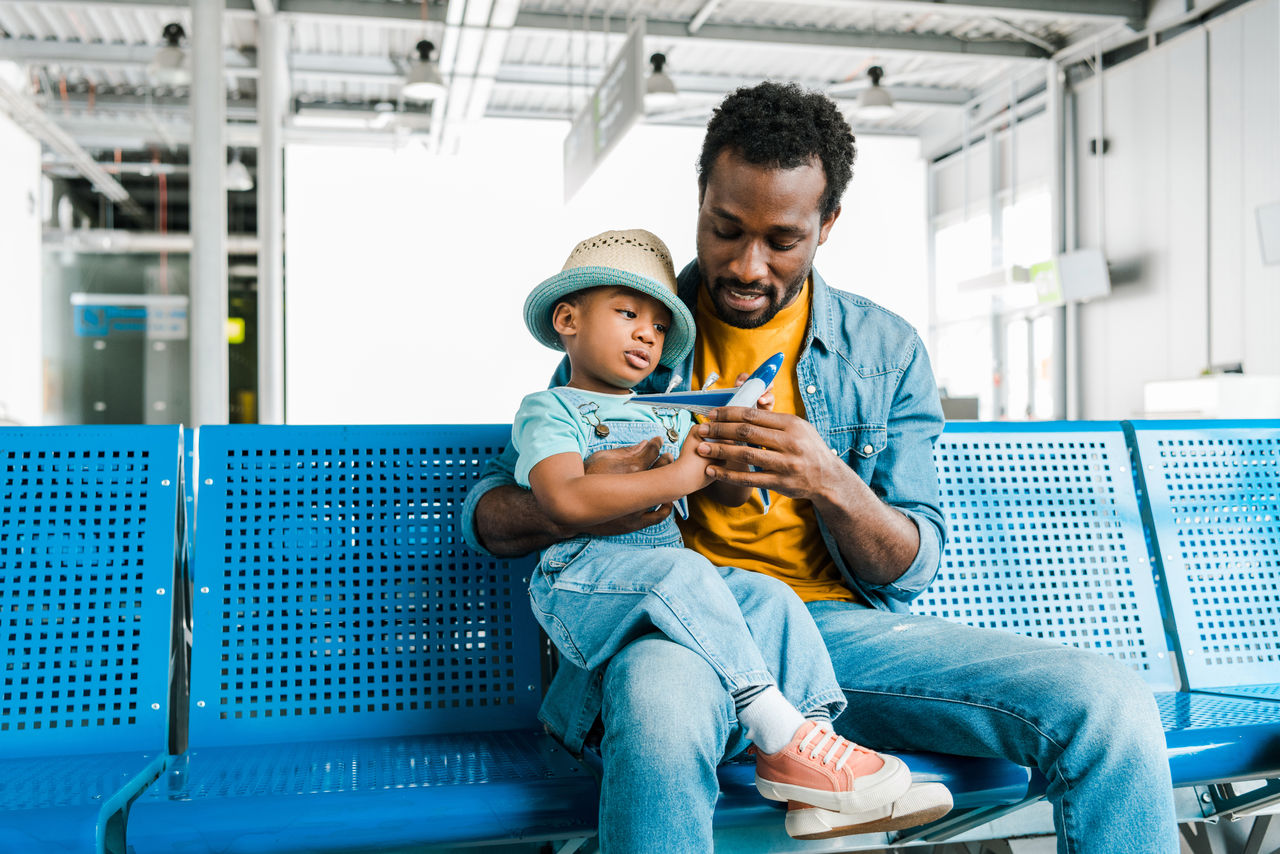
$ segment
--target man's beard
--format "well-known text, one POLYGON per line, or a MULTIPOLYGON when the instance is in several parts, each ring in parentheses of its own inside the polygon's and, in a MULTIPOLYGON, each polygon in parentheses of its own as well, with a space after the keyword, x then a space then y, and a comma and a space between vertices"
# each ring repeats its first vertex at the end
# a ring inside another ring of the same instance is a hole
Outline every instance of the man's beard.
POLYGON ((785 307, 791 304, 803 287, 808 275, 807 271, 789 284, 780 299, 775 298, 774 289, 763 289, 753 286, 744 286, 739 280, 727 278, 717 278, 708 290, 713 307, 718 318, 727 324, 736 328, 747 329, 757 328, 768 323, 785 307), (728 305, 723 296, 724 292, 729 290, 753 296, 762 295, 769 299, 762 308, 752 313, 745 313, 728 305))

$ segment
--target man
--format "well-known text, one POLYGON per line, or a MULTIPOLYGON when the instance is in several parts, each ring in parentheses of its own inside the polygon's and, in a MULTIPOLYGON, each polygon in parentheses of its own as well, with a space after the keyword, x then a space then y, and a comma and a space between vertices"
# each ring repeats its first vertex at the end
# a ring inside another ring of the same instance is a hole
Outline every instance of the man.
MULTIPOLYGON (((908 324, 871 302, 828 286, 811 265, 837 218, 856 152, 851 131, 830 99, 789 86, 767 83, 729 95, 709 122, 699 166, 697 257, 679 276, 680 296, 697 317, 697 342, 680 372, 698 386, 712 371, 733 377, 780 350, 788 359, 775 384, 774 412, 727 407, 697 430, 710 441, 698 447, 717 479, 771 490, 775 505, 764 515, 758 497, 737 510, 713 507, 692 497, 684 542, 716 563, 766 572, 787 582, 807 602, 826 643, 850 708, 835 724, 843 736, 871 746, 1003 758, 1040 769, 1048 779, 1061 853, 1177 852, 1178 844, 1163 733, 1151 693, 1134 673, 1098 654, 903 613, 936 574, 945 535, 931 450, 943 424, 936 389, 923 344, 908 324), (751 463, 758 472, 733 471, 726 462, 751 463)), ((601 674, 562 666, 543 705, 542 720, 575 752, 598 734, 604 762, 600 827, 604 851, 710 851, 719 762, 746 747, 720 682, 701 658, 659 637, 648 635, 623 650, 601 674)), ((510 461, 498 462, 470 494, 464 516, 470 542, 495 553, 522 554, 578 532, 555 530, 528 493, 511 484, 510 461)), ((645 445, 593 464, 624 469, 652 464, 655 450, 645 445)), ((663 517, 666 507, 617 522, 610 532, 639 529, 663 517)), ((639 391, 662 390, 672 372, 662 368, 639 391)))

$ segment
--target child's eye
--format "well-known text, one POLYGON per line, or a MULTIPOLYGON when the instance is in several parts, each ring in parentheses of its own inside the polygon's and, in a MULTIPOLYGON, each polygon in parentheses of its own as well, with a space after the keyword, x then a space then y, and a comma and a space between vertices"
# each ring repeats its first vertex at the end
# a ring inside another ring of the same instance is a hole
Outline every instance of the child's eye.
POLYGON ((628 319, 635 319, 637 316, 636 312, 629 309, 617 309, 618 312, 628 319))
POLYGON ((659 323, 655 323, 654 326, 655 330, 660 334, 665 335, 668 330, 666 324, 659 323))

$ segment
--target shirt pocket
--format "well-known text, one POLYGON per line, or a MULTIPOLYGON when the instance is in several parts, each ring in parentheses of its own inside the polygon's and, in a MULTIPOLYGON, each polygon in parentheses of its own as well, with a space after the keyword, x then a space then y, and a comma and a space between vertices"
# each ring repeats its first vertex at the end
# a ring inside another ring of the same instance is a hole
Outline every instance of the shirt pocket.
POLYGON ((875 469, 878 455, 887 447, 887 428, 880 424, 859 424, 833 430, 830 439, 830 446, 835 454, 847 463, 868 484, 875 469))
POLYGON ((887 428, 883 425, 859 425, 851 431, 852 435, 850 447, 855 458, 870 460, 886 448, 887 444, 887 428))

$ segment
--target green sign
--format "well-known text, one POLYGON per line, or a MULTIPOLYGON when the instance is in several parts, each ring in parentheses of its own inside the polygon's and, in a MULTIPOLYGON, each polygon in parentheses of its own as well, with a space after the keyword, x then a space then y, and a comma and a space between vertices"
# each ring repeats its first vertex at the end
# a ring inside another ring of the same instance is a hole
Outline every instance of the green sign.
POLYGON ((564 172, 565 200, 570 199, 586 182, 594 171, 643 113, 645 78, 644 42, 645 30, 643 19, 637 19, 630 29, 626 41, 588 102, 575 118, 564 143, 564 172))

